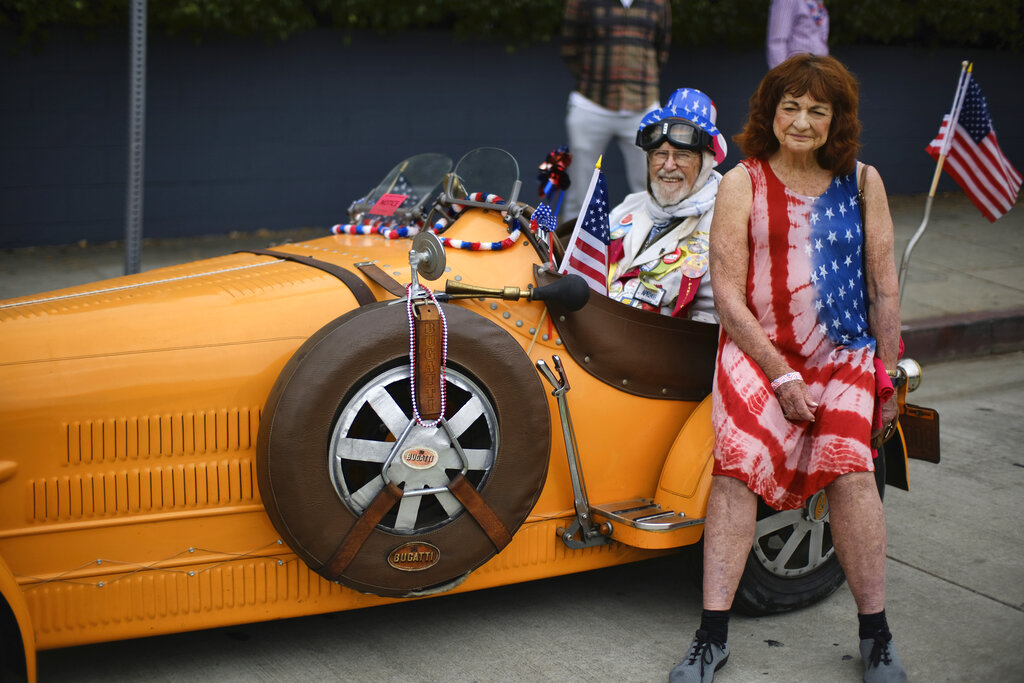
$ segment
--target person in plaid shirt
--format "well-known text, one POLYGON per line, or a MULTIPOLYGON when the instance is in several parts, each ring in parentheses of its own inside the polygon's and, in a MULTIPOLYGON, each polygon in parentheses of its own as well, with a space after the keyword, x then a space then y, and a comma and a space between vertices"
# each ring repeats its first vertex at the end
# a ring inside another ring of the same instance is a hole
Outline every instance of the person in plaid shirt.
POLYGON ((574 90, 569 96, 566 125, 573 162, 568 168, 570 183, 564 202, 564 216, 571 219, 578 214, 596 162, 613 138, 617 141, 626 165, 626 175, 630 193, 646 191, 646 159, 644 153, 634 145, 636 133, 643 115, 659 106, 659 71, 667 60, 670 42, 671 14, 669 0, 566 0, 562 29, 562 56, 575 80, 574 90))

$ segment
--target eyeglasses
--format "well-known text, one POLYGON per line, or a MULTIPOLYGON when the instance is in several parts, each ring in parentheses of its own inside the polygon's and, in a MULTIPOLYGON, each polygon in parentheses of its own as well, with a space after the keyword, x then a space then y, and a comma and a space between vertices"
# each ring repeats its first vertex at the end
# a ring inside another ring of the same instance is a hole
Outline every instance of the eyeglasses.
POLYGON ((668 150, 661 149, 647 152, 657 167, 666 164, 670 155, 676 166, 682 166, 692 163, 699 157, 699 153, 691 150, 668 150))
POLYGON ((708 133, 691 122, 680 119, 668 119, 661 121, 655 122, 638 131, 636 138, 636 144, 646 151, 654 149, 666 141, 678 148, 696 150, 708 149, 713 150, 711 137, 708 133))

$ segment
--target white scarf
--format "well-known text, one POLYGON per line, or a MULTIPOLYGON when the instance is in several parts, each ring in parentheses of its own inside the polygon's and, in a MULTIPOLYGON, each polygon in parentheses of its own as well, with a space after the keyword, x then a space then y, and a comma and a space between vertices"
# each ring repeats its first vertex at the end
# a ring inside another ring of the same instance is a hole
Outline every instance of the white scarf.
POLYGON ((703 151, 701 169, 694 180, 693 187, 701 189, 688 195, 675 204, 668 206, 661 206, 654 198, 650 190, 650 178, 648 174, 648 187, 646 207, 648 214, 655 225, 662 224, 676 218, 684 218, 695 215, 699 216, 705 213, 713 206, 719 183, 722 177, 720 173, 713 171, 714 157, 710 152, 703 151))
MULTIPOLYGON (((650 192, 647 192, 646 209, 654 224, 661 224, 676 218, 683 218, 702 215, 711 209, 714 203, 720 181, 722 177, 720 173, 709 169, 708 177, 701 188, 677 203, 666 207, 661 206, 653 197, 650 192)), ((699 175, 694 185, 701 180, 699 175)))

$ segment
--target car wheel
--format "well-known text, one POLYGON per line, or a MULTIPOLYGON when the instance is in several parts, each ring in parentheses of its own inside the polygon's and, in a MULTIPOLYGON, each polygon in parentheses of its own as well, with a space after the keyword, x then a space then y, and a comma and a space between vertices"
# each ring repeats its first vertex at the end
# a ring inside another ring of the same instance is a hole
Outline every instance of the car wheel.
MULTIPOLYGON (((835 552, 828 520, 828 500, 822 490, 811 497, 803 509, 776 511, 760 500, 754 541, 733 604, 734 609, 747 615, 758 616, 783 612, 811 605, 832 594, 844 582, 845 577, 835 552)), ((884 496, 885 465, 883 456, 875 459, 875 477, 880 496, 884 496)))
POLYGON ((509 533, 514 533, 532 509, 546 478, 550 439, 549 406, 538 375, 521 346, 506 332, 481 316, 456 306, 443 305, 448 331, 445 423, 429 427, 414 422, 409 377, 409 326, 405 306, 381 303, 358 309, 328 324, 300 347, 279 375, 262 415, 257 450, 257 478, 265 509, 282 538, 315 572, 361 591, 395 598, 448 589, 498 551, 494 540, 446 487, 457 477, 464 477, 509 533), (387 480, 402 490, 400 497, 376 522, 354 556, 337 574, 333 560, 352 530, 385 487, 387 480))

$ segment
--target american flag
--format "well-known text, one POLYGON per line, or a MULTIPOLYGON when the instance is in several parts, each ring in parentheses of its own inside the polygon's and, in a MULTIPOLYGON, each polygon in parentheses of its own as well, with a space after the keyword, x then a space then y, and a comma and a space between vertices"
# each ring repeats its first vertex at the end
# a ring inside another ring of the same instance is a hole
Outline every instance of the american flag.
POLYGON ((548 233, 553 232, 556 228, 556 220, 550 207, 546 202, 541 202, 531 216, 531 227, 535 232, 539 229, 548 233))
MULTIPOLYGON (((976 81, 972 78, 968 82, 966 95, 949 146, 944 167, 988 220, 993 222, 1009 210, 1016 201, 1022 182, 1022 176, 1003 154, 998 144, 986 100, 976 81)), ((949 130, 949 115, 943 119, 938 135, 925 150, 935 159, 940 158, 943 143, 949 130)))
POLYGON ((584 204, 586 208, 577 220, 559 270, 563 274, 575 273, 584 278, 591 289, 607 295, 607 263, 610 238, 608 194, 604 176, 599 167, 594 172, 584 204))

